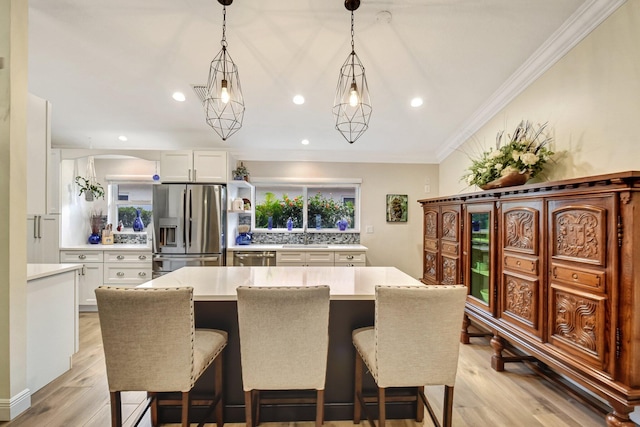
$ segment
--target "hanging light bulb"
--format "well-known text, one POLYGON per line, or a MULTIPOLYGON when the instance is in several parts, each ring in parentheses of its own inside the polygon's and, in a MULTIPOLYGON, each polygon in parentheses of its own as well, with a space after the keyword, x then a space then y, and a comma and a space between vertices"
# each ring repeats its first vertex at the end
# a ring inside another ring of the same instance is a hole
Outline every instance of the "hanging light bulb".
POLYGON ((227 51, 226 32, 226 6, 232 4, 233 0, 217 0, 223 7, 223 28, 221 44, 222 48, 211 62, 208 81, 204 94, 203 105, 206 115, 206 121, 222 139, 223 141, 236 132, 241 128, 245 109, 243 96, 241 90, 237 67, 227 51))
POLYGON ((345 8, 351 12, 351 44, 352 50, 340 70, 339 79, 334 100, 333 113, 336 120, 336 128, 349 143, 353 143, 367 130, 372 110, 364 67, 355 52, 354 43, 354 11, 360 6, 360 0, 345 0, 345 8))
POLYGON ((230 98, 229 92, 227 86, 227 82, 226 80, 222 80, 221 85, 220 98, 222 102, 226 104, 229 102, 230 98))
POLYGON ((358 105, 359 101, 359 96, 357 90, 357 86, 355 82, 353 82, 350 89, 349 104, 351 107, 355 107, 358 105))

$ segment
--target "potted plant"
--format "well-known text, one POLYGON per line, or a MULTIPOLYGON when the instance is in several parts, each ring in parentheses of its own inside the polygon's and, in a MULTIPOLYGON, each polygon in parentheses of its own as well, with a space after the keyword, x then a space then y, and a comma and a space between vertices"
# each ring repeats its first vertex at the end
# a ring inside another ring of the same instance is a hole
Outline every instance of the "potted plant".
POLYGON ((84 193, 85 195, 85 200, 89 201, 93 201, 95 197, 100 197, 104 198, 105 191, 101 184, 97 182, 92 182, 92 181, 81 176, 77 176, 75 179, 76 184, 80 187, 79 197, 84 193))
POLYGON ((243 165, 242 161, 238 167, 232 171, 233 179, 236 180, 248 180, 249 172, 247 168, 243 165))

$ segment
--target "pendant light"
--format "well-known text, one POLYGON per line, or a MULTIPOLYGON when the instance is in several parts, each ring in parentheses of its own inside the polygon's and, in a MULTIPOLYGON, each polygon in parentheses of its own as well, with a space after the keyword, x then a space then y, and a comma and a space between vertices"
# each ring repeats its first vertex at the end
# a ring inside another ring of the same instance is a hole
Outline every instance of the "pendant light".
POLYGON ((231 4, 234 0, 217 0, 223 7, 223 19, 221 44, 222 48, 210 64, 210 70, 203 103, 206 115, 206 121, 224 141, 241 128, 245 109, 237 68, 227 50, 226 31, 226 6, 231 4))
POLYGON ((354 43, 354 11, 360 6, 360 0, 345 0, 345 8, 351 12, 351 52, 341 68, 334 101, 333 112, 336 119, 336 128, 350 144, 354 142, 367 130, 372 110, 369 92, 364 67, 355 52, 354 43))

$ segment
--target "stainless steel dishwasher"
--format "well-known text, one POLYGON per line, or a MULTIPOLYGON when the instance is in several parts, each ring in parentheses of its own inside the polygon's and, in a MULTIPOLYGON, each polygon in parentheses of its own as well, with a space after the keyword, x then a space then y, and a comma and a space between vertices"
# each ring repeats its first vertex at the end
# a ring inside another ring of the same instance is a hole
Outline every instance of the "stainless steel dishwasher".
POLYGON ((235 251, 233 264, 235 266, 276 266, 276 251, 235 251))

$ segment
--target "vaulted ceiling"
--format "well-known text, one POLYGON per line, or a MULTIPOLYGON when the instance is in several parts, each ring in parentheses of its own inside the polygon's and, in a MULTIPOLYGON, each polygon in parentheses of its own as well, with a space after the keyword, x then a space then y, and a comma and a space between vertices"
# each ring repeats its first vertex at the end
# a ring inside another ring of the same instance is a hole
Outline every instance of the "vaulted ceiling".
POLYGON ((53 102, 52 139, 54 147, 169 150, 199 148, 224 149, 244 159, 397 162, 436 163, 613 11, 606 0, 365 0, 355 12, 355 49, 366 69, 373 107, 369 130, 351 145, 335 129, 332 107, 339 69, 350 52, 350 16, 342 0, 237 0, 227 7, 227 48, 238 68, 246 105, 243 128, 224 142, 205 122, 203 108, 191 85, 206 84, 210 62, 221 48, 222 6, 215 0, 29 0, 29 91, 53 102), (414 109, 408 103, 416 95, 425 99, 422 106, 414 109), (176 102, 171 98, 174 91, 185 92, 186 102, 176 102), (291 98, 301 93, 307 101, 296 106, 291 98), (128 141, 119 141, 119 135, 127 135, 128 141))

